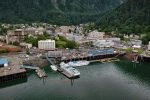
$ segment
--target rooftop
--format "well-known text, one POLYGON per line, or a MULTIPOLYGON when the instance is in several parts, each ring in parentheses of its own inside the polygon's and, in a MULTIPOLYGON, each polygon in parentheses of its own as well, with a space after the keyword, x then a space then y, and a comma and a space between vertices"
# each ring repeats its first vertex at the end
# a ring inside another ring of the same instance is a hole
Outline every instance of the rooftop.
POLYGON ((0 68, 0 77, 3 76, 14 74, 22 72, 23 72, 27 71, 24 69, 20 69, 20 67, 22 64, 22 59, 19 58, 19 55, 15 55, 11 54, 13 55, 2 56, 4 57, 0 59, 0 61, 4 62, 3 61, 4 58, 4 61, 9 61, 9 66, 7 67, 0 68))
POLYGON ((0 58, 0 65, 4 64, 8 64, 8 59, 6 58, 0 58))
POLYGON ((41 40, 37 42, 54 42, 56 40, 52 40, 48 39, 50 40, 41 40))

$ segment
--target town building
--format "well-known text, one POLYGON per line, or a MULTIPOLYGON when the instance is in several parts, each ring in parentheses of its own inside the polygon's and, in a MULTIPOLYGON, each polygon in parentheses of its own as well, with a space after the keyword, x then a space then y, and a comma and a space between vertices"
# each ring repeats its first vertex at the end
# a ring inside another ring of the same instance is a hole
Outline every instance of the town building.
POLYGON ((142 46, 142 41, 141 40, 131 39, 130 41, 130 45, 134 48, 141 48, 142 46))
POLYGON ((149 40, 148 50, 150 51, 150 42, 149 40))
POLYGON ((101 48, 109 48, 114 46, 114 42, 112 40, 102 39, 101 40, 97 40, 92 44, 95 46, 101 48))
POLYGON ((38 41, 38 48, 44 50, 55 50, 55 40, 40 40, 42 41, 38 41))
POLYGON ((93 43, 94 46, 102 48, 107 48, 114 47, 115 48, 120 45, 121 39, 119 38, 113 37, 115 38, 108 38, 95 40, 93 43))
POLYGON ((22 39, 26 38, 24 37, 28 35, 22 30, 24 29, 17 29, 15 30, 11 30, 7 31, 6 40, 7 44, 15 42, 19 42, 24 40, 22 39))
POLYGON ((103 39, 105 34, 105 32, 103 32, 93 31, 89 33, 87 39, 94 40, 99 39, 103 39))
POLYGON ((32 48, 32 44, 23 42, 19 44, 21 45, 20 46, 24 48, 32 48))
POLYGON ((29 35, 34 36, 39 35, 43 35, 46 30, 42 27, 37 28, 29 27, 31 28, 21 29, 11 30, 7 31, 7 33, 6 40, 7 44, 15 42, 19 42, 23 41, 25 37, 29 35))
POLYGON ((29 28, 24 29, 24 31, 26 34, 33 35, 43 35, 46 30, 42 27, 37 28, 31 27, 29 28))
POLYGON ((5 58, 0 58, 0 68, 4 67, 8 67, 8 60, 5 58))
POLYGON ((0 41, 4 42, 6 40, 6 36, 0 35, 0 41))

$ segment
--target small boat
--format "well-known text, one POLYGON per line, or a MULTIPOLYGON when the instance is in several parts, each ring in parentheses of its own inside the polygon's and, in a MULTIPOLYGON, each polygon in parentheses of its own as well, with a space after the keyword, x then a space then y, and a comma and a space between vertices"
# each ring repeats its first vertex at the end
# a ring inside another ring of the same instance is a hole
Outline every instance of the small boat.
POLYGON ((73 61, 68 63, 69 66, 76 67, 89 65, 90 62, 88 61, 82 60, 84 61, 73 61))
POLYGON ((50 66, 53 71, 57 71, 57 67, 54 65, 52 65, 50 66))

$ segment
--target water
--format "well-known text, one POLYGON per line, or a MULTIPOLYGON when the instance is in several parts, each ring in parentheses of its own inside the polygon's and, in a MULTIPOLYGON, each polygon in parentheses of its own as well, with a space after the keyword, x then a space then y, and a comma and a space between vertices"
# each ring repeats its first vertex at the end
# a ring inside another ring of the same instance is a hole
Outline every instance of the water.
POLYGON ((46 68, 46 72, 48 73, 48 77, 44 79, 39 79, 34 72, 30 73, 27 81, 21 83, 18 81, 19 84, 8 86, 4 86, 0 88, 0 100, 150 100, 150 64, 136 64, 126 61, 119 61, 121 62, 111 63, 106 63, 104 64, 100 63, 96 63, 86 66, 78 68, 79 69, 81 73, 81 77, 78 79, 70 80, 65 77, 62 75, 56 72, 50 71, 50 68, 46 68))

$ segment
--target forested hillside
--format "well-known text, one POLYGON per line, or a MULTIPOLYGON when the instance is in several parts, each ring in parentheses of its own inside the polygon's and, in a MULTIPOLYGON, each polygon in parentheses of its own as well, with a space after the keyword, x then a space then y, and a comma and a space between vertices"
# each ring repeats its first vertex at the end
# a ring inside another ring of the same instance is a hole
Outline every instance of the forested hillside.
POLYGON ((0 3, 0 22, 3 23, 18 23, 37 22, 45 22, 55 24, 77 24, 85 22, 92 21, 96 20, 99 16, 101 14, 107 11, 116 7, 121 4, 123 0, 1 0, 0 3))
POLYGON ((144 33, 150 32, 150 0, 128 0, 127 2, 121 5, 116 9, 108 13, 109 12, 105 13, 102 17, 99 17, 99 19, 96 24, 96 26, 101 27, 101 30, 109 31, 116 30, 120 32, 121 33, 131 33, 140 34, 146 32, 144 33))

